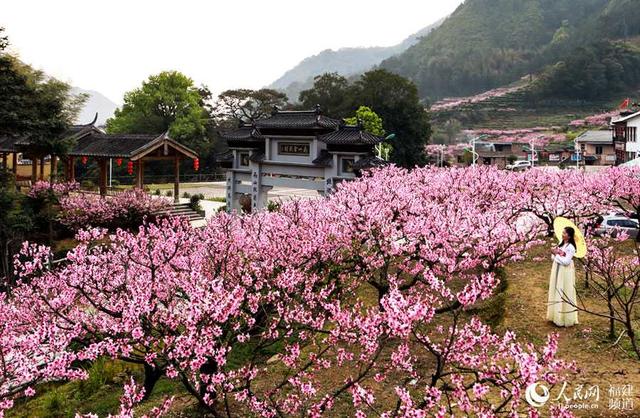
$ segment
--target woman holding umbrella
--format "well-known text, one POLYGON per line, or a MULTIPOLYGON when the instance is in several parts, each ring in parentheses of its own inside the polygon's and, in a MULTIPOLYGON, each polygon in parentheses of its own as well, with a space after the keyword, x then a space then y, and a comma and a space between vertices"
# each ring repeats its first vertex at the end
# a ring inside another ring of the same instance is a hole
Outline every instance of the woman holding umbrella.
POLYGON ((558 217, 554 221, 554 230, 560 241, 559 245, 552 249, 552 256, 553 264, 551 272, 548 297, 547 320, 552 321, 556 326, 567 327, 578 324, 577 305, 575 283, 575 268, 573 260, 574 257, 580 258, 586 256, 586 245, 583 237, 579 230, 572 222, 567 219, 558 217))

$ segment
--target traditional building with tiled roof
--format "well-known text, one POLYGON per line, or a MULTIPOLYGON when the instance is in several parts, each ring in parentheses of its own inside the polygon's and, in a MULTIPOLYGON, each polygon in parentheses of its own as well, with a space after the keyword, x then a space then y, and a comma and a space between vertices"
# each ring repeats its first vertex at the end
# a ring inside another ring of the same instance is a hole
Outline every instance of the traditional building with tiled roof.
POLYGON ((227 156, 231 164, 227 174, 227 207, 229 211, 240 210, 240 196, 251 195, 252 211, 266 206, 268 193, 273 187, 288 187, 315 190, 322 194, 329 193, 337 182, 356 177, 358 171, 387 164, 375 155, 375 146, 385 140, 363 130, 362 126, 348 126, 343 121, 331 118, 323 114, 317 106, 314 110, 304 111, 283 111, 276 108, 269 117, 245 124, 236 129, 221 132, 221 137, 227 141, 230 152, 227 156))
MULTIPOLYGON (((66 178, 71 181, 75 180, 75 164, 77 157, 85 162, 90 158, 96 161, 99 171, 99 185, 101 194, 105 195, 107 191, 107 165, 110 159, 115 159, 119 165, 126 159, 131 169, 131 173, 136 172, 136 186, 142 188, 144 184, 144 162, 151 160, 169 160, 173 162, 175 178, 174 183, 174 198, 176 202, 179 197, 179 168, 181 159, 190 159, 197 160, 198 156, 196 152, 169 137, 168 133, 158 134, 108 134, 94 126, 97 116, 92 123, 84 125, 74 125, 64 134, 64 138, 73 139, 73 146, 64 158, 66 178)), ((0 152, 3 158, 3 164, 8 167, 7 154, 13 154, 13 169, 15 175, 17 164, 17 155, 21 152, 30 153, 30 143, 29 139, 0 138, 0 152)), ((35 182, 37 175, 37 158, 32 157, 32 174, 31 181, 35 182)), ((44 178, 44 156, 37 156, 40 160, 40 179, 44 178)), ((52 173, 55 169, 55 162, 58 156, 51 156, 52 166, 52 173)))

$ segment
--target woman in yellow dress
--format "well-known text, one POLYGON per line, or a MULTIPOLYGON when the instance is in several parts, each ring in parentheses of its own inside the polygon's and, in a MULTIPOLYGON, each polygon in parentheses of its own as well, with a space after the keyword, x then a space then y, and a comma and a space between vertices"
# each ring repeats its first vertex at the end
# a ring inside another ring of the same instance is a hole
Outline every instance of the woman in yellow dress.
POLYGON ((553 264, 550 277, 550 281, 548 297, 547 320, 551 321, 556 325, 562 327, 567 327, 572 326, 578 323, 575 282, 575 269, 573 258, 576 252, 575 231, 573 227, 567 227, 563 229, 562 237, 562 241, 557 248, 552 249, 552 256, 553 264))

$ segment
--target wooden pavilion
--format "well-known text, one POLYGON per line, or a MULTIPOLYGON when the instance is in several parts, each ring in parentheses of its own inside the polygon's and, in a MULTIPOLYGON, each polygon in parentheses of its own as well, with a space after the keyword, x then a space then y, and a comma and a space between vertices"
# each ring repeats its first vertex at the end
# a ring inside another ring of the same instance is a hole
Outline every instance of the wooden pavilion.
MULTIPOLYGON (((108 163, 111 158, 119 165, 125 161, 131 174, 135 171, 136 178, 135 187, 144 188, 144 168, 145 162, 153 160, 167 160, 173 162, 174 172, 174 201, 178 203, 179 195, 179 185, 180 161, 187 158, 197 160, 198 156, 196 152, 169 137, 168 133, 158 134, 107 134, 94 125, 95 120, 90 124, 73 126, 65 134, 65 138, 73 138, 74 146, 63 159, 65 166, 65 176, 68 181, 75 181, 75 165, 78 158, 84 163, 93 158, 97 163, 99 171, 99 186, 100 194, 104 196, 107 192, 108 163)), ((29 141, 11 138, 0 138, 0 153, 3 165, 8 168, 8 156, 12 153, 13 171, 15 176, 19 152, 29 154, 29 141)), ((37 158, 32 157, 32 183, 38 179, 37 171, 39 159, 40 169, 40 179, 44 179, 43 171, 45 155, 37 158)), ((51 156, 51 173, 55 172, 56 168, 57 156, 51 156)))
POLYGON ((12 164, 11 169, 15 177, 17 173, 18 158, 17 160, 18 152, 16 146, 16 139, 9 137, 0 138, 0 154, 2 157, 2 166, 9 169, 9 155, 12 155, 12 164))
POLYGON ((99 187, 101 195, 106 195, 107 187, 108 161, 113 158, 120 165, 124 160, 128 160, 127 165, 132 172, 135 167, 136 178, 135 186, 142 189, 144 185, 144 165, 146 161, 155 160, 168 160, 173 162, 174 172, 174 201, 179 202, 179 188, 180 160, 187 158, 196 160, 198 156, 196 152, 169 137, 167 133, 159 135, 137 134, 117 134, 91 133, 78 139, 75 146, 67 155, 66 166, 66 177, 71 181, 75 181, 75 166, 76 158, 81 158, 85 162, 90 158, 96 159, 99 170, 99 187))

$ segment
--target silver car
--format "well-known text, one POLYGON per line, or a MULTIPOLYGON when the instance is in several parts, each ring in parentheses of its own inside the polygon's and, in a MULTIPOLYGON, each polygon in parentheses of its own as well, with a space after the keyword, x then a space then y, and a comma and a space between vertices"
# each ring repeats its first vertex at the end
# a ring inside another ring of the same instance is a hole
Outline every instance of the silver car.
POLYGON ((524 170, 528 169, 532 167, 532 165, 530 161, 522 160, 518 160, 520 161, 516 161, 512 164, 506 165, 505 169, 510 170, 517 171, 524 170))
POLYGON ((608 215, 603 217, 600 223, 596 227, 595 234, 601 236, 609 233, 611 236, 615 236, 620 232, 624 231, 628 234, 630 238, 636 239, 639 233, 639 224, 637 220, 621 215, 608 215))

